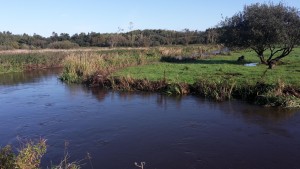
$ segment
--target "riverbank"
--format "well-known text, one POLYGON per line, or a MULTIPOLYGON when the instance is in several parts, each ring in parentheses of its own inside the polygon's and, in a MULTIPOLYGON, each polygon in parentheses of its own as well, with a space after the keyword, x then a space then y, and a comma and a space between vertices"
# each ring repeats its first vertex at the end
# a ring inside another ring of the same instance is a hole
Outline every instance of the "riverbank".
MULTIPOLYGON (((68 83, 81 83, 90 86, 99 86, 115 90, 130 91, 138 91, 159 92, 171 95, 182 95, 191 94, 203 96, 218 101, 222 101, 230 99, 240 99, 264 106, 287 107, 300 107, 300 48, 297 48, 277 66, 273 70, 267 69, 266 65, 255 64, 245 65, 251 63, 258 63, 259 59, 255 55, 255 53, 247 50, 230 52, 227 50, 223 50, 222 46, 217 45, 215 46, 189 46, 150 48, 124 49, 120 49, 62 52, 57 52, 60 54, 47 54, 49 60, 40 59, 51 65, 58 65, 64 67, 63 72, 60 77, 61 80, 68 83), (236 61, 241 55, 245 56, 245 60, 241 62, 236 61)), ((31 65, 27 58, 16 55, 14 59, 17 66, 24 68, 24 65, 18 63, 20 59, 28 65, 31 65)), ((35 54, 36 55, 46 54, 50 52, 35 54)), ((2 72, 9 69, 3 69, 2 63, 2 72)), ((34 54, 29 54, 30 57, 34 56, 34 54)))
POLYGON ((39 69, 58 68, 62 68, 65 60, 67 56, 74 55, 79 55, 82 53, 107 53, 105 52, 124 50, 124 51, 137 50, 141 50, 144 48, 80 48, 76 49, 45 49, 25 50, 21 49, 15 50, 0 50, 0 73, 20 72, 34 70, 39 69))
POLYGON ((26 53, 10 53, 0 54, 0 74, 3 73, 19 72, 35 70, 39 69, 58 68, 63 66, 63 62, 67 55, 67 53, 57 51, 55 52, 45 52, 35 53, 37 52, 30 53, 24 52, 26 53))
MULTIPOLYGON (((121 50, 107 53, 100 53, 87 56, 82 55, 78 56, 73 56, 69 59, 61 78, 64 81, 70 82, 83 83, 89 86, 97 86, 124 91, 140 91, 159 92, 172 95, 178 95, 193 94, 219 101, 231 99, 243 99, 255 104, 266 106, 283 107, 300 107, 300 81, 299 77, 300 57, 299 59, 300 50, 298 49, 272 70, 268 69, 266 65, 248 66, 244 65, 248 63, 257 63, 259 60, 252 51, 242 51, 232 52, 224 55, 223 53, 207 55, 208 49, 205 54, 201 53, 201 48, 195 48, 187 50, 180 48, 153 48, 140 51, 134 51, 126 52, 121 50), (180 58, 178 62, 174 62, 170 59, 166 61, 163 57, 167 57, 180 58), (238 62, 237 58, 243 54, 246 59, 242 62, 238 62)), ((210 49, 211 52, 216 49, 210 49)))

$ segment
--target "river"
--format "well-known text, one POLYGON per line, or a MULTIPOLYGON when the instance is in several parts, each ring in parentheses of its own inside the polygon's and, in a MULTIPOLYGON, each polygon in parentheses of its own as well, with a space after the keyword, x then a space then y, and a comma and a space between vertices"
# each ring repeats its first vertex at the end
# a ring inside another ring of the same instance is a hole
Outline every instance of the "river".
POLYGON ((44 70, 32 72, 4 74, 0 75, 0 146, 11 144, 17 147, 26 139, 33 139, 46 138, 48 145, 48 150, 42 161, 43 168, 59 163, 64 156, 65 142, 68 143, 67 150, 70 156, 70 161, 80 161, 82 168, 125 169, 139 169, 133 164, 137 162, 146 162, 145 169, 230 169, 284 169, 300 169, 300 111, 274 108, 265 108, 238 101, 231 101, 218 103, 193 96, 174 97, 166 96, 155 93, 137 93, 117 92, 85 87, 81 85, 70 85, 60 82, 57 78, 60 70, 44 70), (92 160, 84 160, 88 152, 92 160))

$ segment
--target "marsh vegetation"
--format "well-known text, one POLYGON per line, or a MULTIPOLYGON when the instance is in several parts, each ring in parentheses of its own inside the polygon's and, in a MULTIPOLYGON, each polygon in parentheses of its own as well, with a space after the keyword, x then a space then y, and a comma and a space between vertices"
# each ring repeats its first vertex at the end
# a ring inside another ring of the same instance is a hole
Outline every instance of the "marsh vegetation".
POLYGON ((75 50, 55 52, 41 52, 17 54, 1 54, 0 57, 1 64, 0 69, 2 73, 54 67, 63 67, 63 71, 60 77, 61 80, 68 83, 80 83, 89 86, 98 86, 115 90, 130 91, 152 91, 163 93, 170 95, 180 95, 191 94, 200 95, 218 101, 226 100, 235 98, 242 99, 258 104, 268 106, 295 107, 299 107, 300 83, 299 74, 300 60, 299 56, 300 52, 300 48, 295 48, 291 55, 280 62, 280 65, 271 70, 262 64, 250 67, 244 65, 248 63, 259 63, 260 61, 255 52, 248 50, 240 50, 232 51, 224 50, 225 47, 220 45, 192 45, 190 46, 178 46, 149 48, 117 49, 109 49, 75 50), (242 55, 246 58, 241 62, 236 60, 242 55))
POLYGON ((69 55, 64 62, 64 70, 61 76, 62 81, 81 83, 91 86, 99 86, 112 89, 126 91, 154 91, 169 94, 181 95, 186 94, 192 94, 201 95, 219 101, 235 98, 244 99, 257 104, 269 106, 299 107, 299 72, 298 67, 300 63, 299 56, 300 50, 295 48, 295 52, 277 67, 271 70, 261 64, 254 67, 249 67, 243 64, 260 62, 253 51, 245 50, 233 51, 229 53, 215 55, 206 53, 211 53, 221 47, 217 46, 201 46, 153 48, 138 50, 115 50, 102 52, 80 53, 69 55), (242 55, 246 57, 242 63, 237 61, 238 57, 242 55), (187 59, 178 59, 178 57, 187 59))

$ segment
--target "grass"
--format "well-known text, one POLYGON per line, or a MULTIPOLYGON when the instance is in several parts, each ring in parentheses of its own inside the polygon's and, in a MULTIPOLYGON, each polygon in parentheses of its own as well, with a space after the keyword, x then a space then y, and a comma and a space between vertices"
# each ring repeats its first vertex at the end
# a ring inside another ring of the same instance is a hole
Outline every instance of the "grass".
POLYGON ((184 83, 193 84, 199 80, 203 80, 211 82, 219 82, 225 79, 235 81, 237 85, 250 84, 255 84, 262 81, 269 84, 276 84, 280 78, 280 80, 287 84, 300 87, 300 48, 297 48, 291 55, 283 59, 283 64, 278 66, 271 70, 268 70, 266 65, 259 65, 255 67, 247 67, 237 62, 236 61, 239 56, 244 55, 247 63, 255 62, 259 62, 259 60, 255 55, 255 53, 248 51, 244 51, 232 52, 232 56, 215 56, 211 58, 202 60, 197 60, 191 63, 167 63, 163 62, 135 67, 130 67, 114 73, 113 75, 119 77, 127 77, 129 76, 135 79, 143 79, 145 78, 154 81, 161 80, 164 76, 169 82, 176 83, 184 83))
POLYGON ((107 51, 89 52, 82 52, 72 53, 67 56, 63 62, 64 68, 62 75, 60 77, 61 80, 70 83, 84 83, 92 80, 93 81, 99 79, 107 78, 111 73, 123 68, 127 67, 147 64, 155 62, 159 59, 157 56, 157 51, 149 49, 150 50, 126 50, 122 49, 122 50, 107 51))
POLYGON ((26 143, 21 145, 23 146, 18 150, 18 154, 14 154, 14 153, 11 146, 9 145, 5 146, 4 148, 0 149, 0 167, 7 168, 31 169, 34 169, 39 168, 41 161, 42 156, 46 153, 46 149, 47 149, 46 145, 46 141, 45 139, 41 139, 37 142, 29 141, 26 143))
MULTIPOLYGON (((42 158, 45 154, 47 150, 47 146, 46 141, 45 139, 41 139, 37 141, 34 141, 30 140, 23 143, 21 143, 21 147, 17 150, 17 153, 15 153, 11 145, 8 145, 2 148, 0 146, 0 169, 37 169, 42 167, 40 166, 42 158)), ((69 159, 69 156, 66 150, 67 150, 67 144, 65 144, 65 146, 64 159, 57 165, 53 165, 52 164, 51 169, 81 169, 80 165, 76 162, 69 162, 68 157, 69 159)))
POLYGON ((235 98, 243 99, 261 105, 287 107, 300 107, 300 56, 300 48, 296 48, 294 52, 284 59, 282 63, 271 70, 265 65, 258 65, 254 67, 248 67, 243 65, 246 63, 258 63, 259 61, 254 52, 248 50, 226 53, 228 55, 215 55, 210 51, 220 50, 221 46, 189 46, 185 47, 169 47, 134 49, 128 50, 124 49, 112 50, 107 50, 88 53, 86 52, 73 54, 66 57, 64 65, 64 71, 61 77, 61 80, 72 83, 84 83, 88 85, 107 87, 115 90, 132 91, 136 90, 143 91, 156 91, 168 94, 180 95, 192 93, 220 101, 235 98), (241 63, 236 60, 243 54, 246 60, 241 63))
POLYGON ((288 57, 284 58, 280 64, 273 69, 268 69, 267 65, 260 65, 253 67, 244 66, 245 63, 258 63, 259 61, 254 52, 246 50, 233 52, 229 56, 219 55, 204 59, 198 59, 191 62, 177 62, 173 63, 165 62, 158 62, 151 64, 126 68, 115 72, 111 75, 115 78, 121 78, 126 77, 135 80, 147 79, 149 81, 164 81, 165 84, 169 84, 165 89, 169 93, 182 94, 182 90, 200 95, 220 101, 235 98, 243 99, 259 105, 283 107, 300 107, 300 48, 296 48, 288 57), (242 54, 247 59, 242 63, 237 62, 237 60, 242 54), (182 86, 186 86, 189 85, 188 89, 182 86))
POLYGON ((65 53, 63 52, 45 52, 41 53, 36 52, 32 53, 9 53, 1 54, 0 57, 0 73, 21 72, 27 70, 42 69, 56 67, 61 67, 62 65, 62 61, 63 61, 65 57, 65 53))
POLYGON ((104 49, 61 51, 55 53, 55 51, 26 53, 21 54, 12 52, 0 54, 0 73, 7 72, 21 71, 35 69, 59 66, 63 66, 63 72, 60 78, 62 81, 70 83, 82 83, 92 86, 100 86, 120 90, 130 91, 134 90, 149 91, 156 91, 168 94, 174 94, 179 95, 193 93, 217 100, 224 100, 235 98, 249 100, 254 103, 271 106, 294 107, 300 107, 300 48, 295 48, 291 54, 282 60, 282 62, 274 68, 270 69, 265 65, 258 65, 254 67, 248 67, 243 65, 246 63, 258 63, 259 60, 255 53, 249 50, 234 51, 232 52, 225 51, 223 46, 219 45, 195 45, 191 46, 176 46, 152 48, 130 48, 104 49), (245 60, 241 63, 236 60, 242 55, 245 56, 245 60))

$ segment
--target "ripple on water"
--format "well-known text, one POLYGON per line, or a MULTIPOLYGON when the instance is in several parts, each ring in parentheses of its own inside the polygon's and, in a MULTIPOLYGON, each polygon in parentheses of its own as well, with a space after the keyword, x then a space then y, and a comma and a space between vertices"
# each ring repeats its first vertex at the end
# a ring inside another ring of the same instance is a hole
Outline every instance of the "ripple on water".
POLYGON ((300 112, 296 110, 286 112, 279 110, 258 107, 234 101, 220 103, 210 102, 196 97, 190 96, 178 99, 161 95, 140 93, 96 92, 79 86, 72 88, 65 84, 57 83, 56 74, 40 80, 18 83, 18 87, 1 86, 0 97, 0 144, 14 143, 18 145, 17 136, 33 139, 41 137, 45 137, 49 142, 49 153, 45 154, 49 161, 55 158, 59 161, 64 149, 64 140, 69 141, 72 159, 81 160, 85 152, 91 151, 94 168, 116 169, 121 168, 131 168, 135 161, 146 161, 149 168, 257 168, 299 168, 300 150, 300 112), (104 97, 99 98, 99 93, 105 93, 104 97), (164 104, 160 103, 163 97, 164 104), (40 85, 33 85, 40 82, 40 85))

